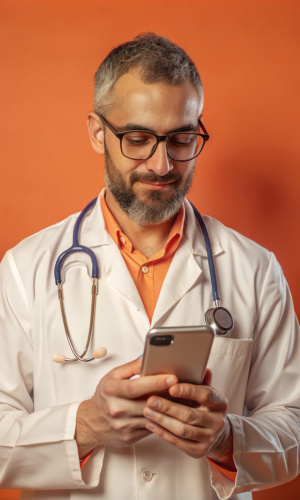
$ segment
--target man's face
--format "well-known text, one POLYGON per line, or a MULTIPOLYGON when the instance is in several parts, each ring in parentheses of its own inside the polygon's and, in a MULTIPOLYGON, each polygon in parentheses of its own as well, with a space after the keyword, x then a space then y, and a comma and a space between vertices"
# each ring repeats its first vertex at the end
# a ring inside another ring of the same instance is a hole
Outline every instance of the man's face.
MULTIPOLYGON (((130 219, 143 226, 162 223, 173 217, 179 210, 183 200, 191 185, 194 170, 195 160, 184 162, 176 162, 167 156, 165 142, 160 142, 153 156, 145 160, 132 160, 123 156, 120 149, 120 142, 108 128, 105 128, 106 185, 110 193, 130 219)), ((117 81, 114 91, 114 102, 113 109, 105 117, 112 126, 120 132, 135 129, 146 129, 159 135, 167 135, 174 131, 187 129, 197 131, 197 124, 201 109, 201 101, 200 96, 188 80, 175 86, 159 83, 149 84, 142 81, 135 71, 124 75, 117 81)))

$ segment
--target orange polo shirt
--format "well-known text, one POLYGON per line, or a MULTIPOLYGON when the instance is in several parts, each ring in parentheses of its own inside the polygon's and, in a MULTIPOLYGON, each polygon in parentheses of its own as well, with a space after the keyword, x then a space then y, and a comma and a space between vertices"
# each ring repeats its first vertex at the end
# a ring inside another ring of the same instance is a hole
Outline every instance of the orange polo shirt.
POLYGON ((130 240, 121 230, 117 222, 108 207, 105 200, 105 192, 101 192, 100 199, 101 208, 108 231, 111 236, 118 247, 123 257, 140 295, 150 321, 151 322, 153 314, 161 289, 164 280, 180 241, 182 234, 184 224, 185 214, 184 206, 183 204, 172 227, 168 238, 164 247, 154 255, 148 258, 138 250, 134 248, 130 240))

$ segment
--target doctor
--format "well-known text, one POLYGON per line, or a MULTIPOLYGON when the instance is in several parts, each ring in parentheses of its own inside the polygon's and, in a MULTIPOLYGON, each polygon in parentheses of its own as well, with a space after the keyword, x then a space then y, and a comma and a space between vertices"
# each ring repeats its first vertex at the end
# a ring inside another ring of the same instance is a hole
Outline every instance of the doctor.
MULTIPOLYGON (((53 277, 53 269, 58 255, 70 245, 77 214, 29 238, 7 253, 1 265, 1 303, 0 307, 1 357, 0 392, 1 396, 0 467, 1 487, 23 488, 22 498, 38 499, 97 498, 101 499, 214 500, 218 498, 251 499, 250 490, 269 487, 290 480, 298 474, 300 405, 299 367, 300 363, 299 329, 288 288, 277 261, 271 253, 213 219, 206 217, 223 303, 235 317, 235 325, 230 338, 215 338, 203 387, 180 383, 171 374, 138 378, 145 335, 151 326, 202 325, 204 313, 211 305, 211 287, 204 239, 185 196, 190 188, 198 156, 208 135, 200 119, 203 101, 202 85, 196 68, 184 51, 164 38, 148 33, 114 49, 96 72, 95 111, 88 113, 88 126, 91 142, 96 154, 105 155, 106 187, 84 220, 79 232, 80 243, 94 250, 100 268, 94 330, 90 351, 104 346, 108 355, 90 363, 56 364, 51 355, 63 351, 70 358, 53 277), (153 394, 166 390, 175 398, 173 402, 153 394), (182 404, 182 398, 193 401, 192 407, 182 404)), ((85 254, 72 254, 65 259, 62 268, 63 290, 67 321, 77 351, 84 349, 90 311, 90 260, 85 254)))

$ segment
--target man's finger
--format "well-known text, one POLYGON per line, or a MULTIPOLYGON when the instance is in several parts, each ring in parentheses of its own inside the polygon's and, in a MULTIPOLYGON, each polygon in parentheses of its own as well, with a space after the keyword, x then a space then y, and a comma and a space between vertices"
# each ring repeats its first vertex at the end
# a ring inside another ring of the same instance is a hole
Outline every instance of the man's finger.
POLYGON ((107 378, 102 385, 104 391, 106 395, 128 399, 134 399, 155 394, 159 394, 165 392, 173 385, 178 383, 178 379, 173 375, 167 375, 146 376, 129 380, 123 380, 112 378, 107 378))
POLYGON ((196 402, 200 405, 208 408, 213 411, 226 411, 227 405, 227 401, 225 397, 215 389, 208 386, 201 386, 190 384, 176 384, 169 389, 169 392, 172 397, 191 400, 196 402))
POLYGON ((209 386, 211 386, 212 377, 212 373, 210 369, 207 368, 205 374, 202 385, 209 386))
MULTIPOLYGON (((173 424, 176 428, 180 421, 184 425, 201 427, 203 429, 207 428, 220 430, 223 425, 223 412, 213 411, 208 411, 201 406, 196 408, 191 407, 168 400, 167 399, 155 396, 151 396, 147 401, 146 407, 144 409, 144 414, 146 417, 164 427, 170 420, 164 418, 167 416, 174 419, 173 424)), ((168 425, 169 430, 175 434, 177 434, 173 427, 168 425)), ((189 439, 193 439, 191 436, 189 439)))

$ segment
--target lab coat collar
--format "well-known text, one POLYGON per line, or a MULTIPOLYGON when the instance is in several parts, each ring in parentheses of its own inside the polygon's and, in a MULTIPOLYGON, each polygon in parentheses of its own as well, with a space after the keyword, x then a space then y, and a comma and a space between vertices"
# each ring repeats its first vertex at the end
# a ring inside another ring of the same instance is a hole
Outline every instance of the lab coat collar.
MULTIPOLYGON (((192 247, 192 253, 195 255, 199 255, 203 257, 207 257, 207 253, 204 236, 198 222, 195 217, 193 210, 189 201, 185 199, 186 220, 185 229, 185 233, 187 238, 190 242, 192 247)), ((212 250, 213 255, 216 256, 224 252, 218 233, 215 227, 214 220, 210 217, 204 216, 204 221, 208 232, 212 250)))
POLYGON ((100 206, 100 193, 95 204, 88 215, 86 216, 84 222, 83 220, 80 238, 81 244, 91 248, 95 247, 109 244, 109 236, 106 230, 106 226, 102 212, 100 206))

